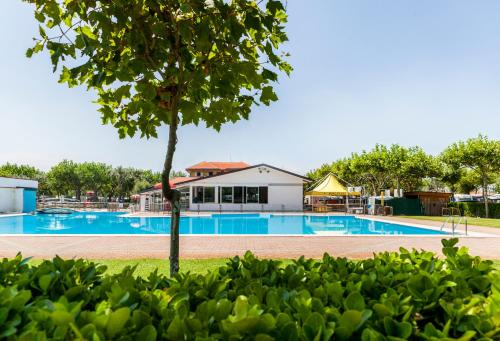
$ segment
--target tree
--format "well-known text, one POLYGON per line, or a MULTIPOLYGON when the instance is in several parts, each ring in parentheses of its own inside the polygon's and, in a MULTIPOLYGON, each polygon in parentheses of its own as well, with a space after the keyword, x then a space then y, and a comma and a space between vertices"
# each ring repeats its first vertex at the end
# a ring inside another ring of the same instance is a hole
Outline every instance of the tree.
MULTIPOLYGON (((493 184, 500 171, 500 141, 496 140, 490 140, 487 136, 479 135, 478 137, 469 139, 465 141, 460 141, 451 145, 443 151, 441 158, 449 167, 468 170, 473 172, 479 177, 482 190, 486 217, 489 217, 488 192, 488 186, 493 184)), ((469 173, 469 182, 472 175, 469 173)))
POLYGON ((151 186, 162 181, 162 176, 160 172, 154 172, 150 170, 141 170, 140 173, 140 177, 139 175, 140 180, 146 181, 151 186))
POLYGON ((376 196, 382 190, 388 188, 404 189, 408 191, 417 189, 421 187, 425 178, 439 176, 441 173, 441 165, 439 160, 427 154, 419 147, 412 147, 408 148, 395 144, 388 147, 378 144, 370 150, 359 153, 353 153, 350 157, 337 160, 330 165, 325 164, 316 170, 309 172, 308 175, 314 179, 318 179, 331 172, 348 183, 354 185, 364 187, 376 196))
POLYGON ((360 154, 353 153, 351 156, 350 167, 354 173, 358 175, 359 180, 365 187, 370 189, 375 196, 382 190, 389 187, 391 183, 391 178, 387 166, 387 149, 385 146, 377 145, 370 151, 364 151, 360 154))
POLYGON ((141 137, 157 137, 157 129, 164 124, 169 126, 168 141, 162 174, 163 195, 171 203, 170 264, 171 275, 178 271, 179 241, 180 193, 170 188, 169 177, 177 142, 177 129, 179 125, 203 122, 206 126, 219 130, 222 124, 248 118, 253 105, 261 103, 267 105, 278 99, 271 84, 277 80, 279 70, 289 73, 292 69, 279 53, 280 45, 287 40, 283 27, 287 17, 281 1, 271 0, 254 1, 246 0, 182 0, 79 1, 27 0, 36 5, 35 17, 40 23, 39 38, 34 47, 27 51, 27 57, 46 48, 50 53, 55 72, 61 63, 60 81, 70 86, 84 85, 97 91, 103 122, 114 125, 122 138, 140 133, 141 137))
POLYGON ((186 173, 182 171, 178 171, 172 170, 170 173, 170 178, 181 177, 186 177, 187 175, 186 173))
POLYGON ((67 195, 71 192, 74 192, 76 199, 80 200, 83 184, 82 176, 80 166, 76 163, 72 161, 68 160, 64 160, 52 167, 47 174, 47 181, 50 188, 52 192, 58 195, 67 195))
POLYGON ((435 177, 441 175, 441 165, 437 159, 430 155, 425 153, 423 149, 416 146, 407 148, 396 144, 394 144, 388 149, 387 160, 387 167, 393 181, 392 186, 398 190, 402 188, 407 191, 418 190, 423 184, 423 180, 430 177, 435 177))
POLYGON ((28 179, 35 179, 43 172, 38 169, 32 166, 28 165, 22 165, 7 163, 0 166, 0 176, 9 177, 14 177, 28 179))
POLYGON ((110 187, 108 192, 109 200, 113 195, 117 195, 119 200, 122 200, 126 197, 130 196, 136 182, 136 180, 140 178, 140 173, 138 170, 131 168, 127 168, 119 166, 119 167, 112 169, 110 173, 110 187))
POLYGON ((103 194, 107 194, 111 189, 111 167, 103 163, 93 162, 85 162, 79 165, 83 187, 93 192, 93 196, 94 200, 98 199, 100 193, 103 194))
POLYGON ((38 168, 28 165, 20 165, 11 163, 7 163, 0 166, 0 176, 7 177, 14 177, 18 178, 29 179, 38 181, 38 192, 45 195, 48 191, 46 179, 46 174, 38 168))

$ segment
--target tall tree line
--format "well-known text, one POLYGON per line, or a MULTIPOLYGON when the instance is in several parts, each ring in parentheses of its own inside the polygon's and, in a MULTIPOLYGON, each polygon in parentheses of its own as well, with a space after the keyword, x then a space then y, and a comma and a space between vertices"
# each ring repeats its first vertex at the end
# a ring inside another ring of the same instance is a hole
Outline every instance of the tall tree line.
MULTIPOLYGON (((79 163, 69 160, 63 160, 46 172, 29 165, 21 165, 10 163, 0 165, 0 176, 14 177, 32 179, 39 181, 39 191, 40 195, 76 197, 79 201, 87 191, 92 191, 94 198, 100 197, 104 197, 108 199, 118 199, 123 200, 136 193, 157 183, 161 182, 161 173, 150 170, 146 170, 129 167, 113 167, 104 163, 94 162, 87 162, 79 163)), ((184 176, 182 172, 177 171, 172 173, 173 176, 184 176)))
POLYGON ((420 147, 406 147, 395 144, 388 146, 378 144, 370 150, 352 154, 348 157, 337 160, 329 164, 324 164, 306 174, 313 179, 319 179, 329 173, 333 173, 346 182, 358 186, 363 186, 368 194, 376 194, 385 189, 403 189, 404 191, 423 190, 451 191, 457 193, 468 193, 474 190, 482 190, 487 215, 488 213, 488 194, 492 189, 500 192, 500 140, 490 139, 482 134, 474 138, 454 143, 446 148, 443 152, 436 156, 428 154, 420 147))

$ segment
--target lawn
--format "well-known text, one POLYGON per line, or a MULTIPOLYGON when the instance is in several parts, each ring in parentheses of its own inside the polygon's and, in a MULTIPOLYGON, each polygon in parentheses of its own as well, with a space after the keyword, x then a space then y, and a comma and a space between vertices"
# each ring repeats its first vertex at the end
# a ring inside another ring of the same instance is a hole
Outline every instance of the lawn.
MULTIPOLYGON (((491 227, 500 228, 500 219, 491 219, 481 218, 467 217, 467 221, 469 225, 484 226, 491 227)), ((423 220, 440 221, 444 221, 449 217, 433 216, 397 216, 399 217, 406 218, 423 220)), ((457 219, 459 219, 458 216, 457 219)))
MULTIPOLYGON (((153 271, 158 268, 160 274, 169 275, 169 264, 168 260, 158 259, 134 259, 130 260, 110 259, 103 260, 93 260, 93 262, 108 266, 108 268, 106 273, 113 274, 121 272, 124 267, 137 265, 135 272, 135 276, 140 276, 146 278, 153 271)), ((210 270, 214 270, 226 264, 228 260, 227 258, 216 258, 212 259, 185 259, 180 261, 180 271, 203 274, 210 270)), ((494 260, 494 266, 500 271, 500 260, 494 260)), ((284 266, 292 262, 290 259, 283 259, 282 261, 284 266)), ((39 264, 42 260, 31 260, 30 264, 39 264)))
MULTIPOLYGON (((118 259, 104 259, 102 260, 90 260, 99 264, 106 265, 107 269, 106 273, 113 274, 121 272, 124 267, 138 265, 135 271, 135 275, 143 277, 146 277, 158 267, 159 273, 167 275, 169 274, 169 261, 166 259, 130 259, 126 260, 118 259)), ((226 264, 229 258, 216 258, 214 259, 186 259, 180 261, 180 268, 182 272, 189 272, 203 274, 209 270, 213 270, 226 264)), ((43 260, 35 259, 30 261, 31 264, 36 265, 40 264, 43 260)))

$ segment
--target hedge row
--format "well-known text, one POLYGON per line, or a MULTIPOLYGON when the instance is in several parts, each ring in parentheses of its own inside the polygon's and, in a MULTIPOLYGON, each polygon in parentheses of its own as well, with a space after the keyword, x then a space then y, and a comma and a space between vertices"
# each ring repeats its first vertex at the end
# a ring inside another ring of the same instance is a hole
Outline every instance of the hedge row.
POLYGON ((193 340, 348 340, 461 339, 499 340, 500 336, 500 275, 493 269, 492 262, 469 256, 466 249, 456 247, 457 240, 443 240, 445 259, 438 259, 434 253, 401 249, 399 253, 380 253, 370 259, 355 261, 324 255, 323 260, 299 259, 286 267, 273 260, 258 260, 249 252, 242 258, 236 257, 228 261, 227 265, 204 275, 186 273, 170 279, 152 272, 147 279, 133 277, 134 268, 127 267, 119 275, 105 276, 105 267, 83 260, 64 260, 59 257, 33 267, 19 256, 12 260, 4 259, 0 265, 0 337, 12 340, 193 340))
MULTIPOLYGON (((459 208, 462 215, 473 217, 482 217, 482 218, 486 217, 485 210, 485 206, 483 202, 453 202, 448 204, 449 207, 455 207, 459 208)), ((500 218, 500 203, 489 203, 489 218, 500 218)))

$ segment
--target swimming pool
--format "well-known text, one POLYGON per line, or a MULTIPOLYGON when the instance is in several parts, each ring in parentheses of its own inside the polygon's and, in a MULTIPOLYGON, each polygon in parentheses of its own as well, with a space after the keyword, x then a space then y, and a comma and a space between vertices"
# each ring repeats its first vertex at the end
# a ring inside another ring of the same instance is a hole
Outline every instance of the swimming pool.
MULTIPOLYGON (((351 216, 323 216, 301 215, 257 214, 214 214, 195 216, 182 216, 180 222, 180 233, 186 235, 323 235, 445 235, 446 233, 435 230, 358 218, 351 216)), ((59 215, 43 214, 0 217, 0 234, 37 234, 64 235, 87 234, 134 234, 141 235, 168 234, 170 227, 170 217, 126 217, 123 213, 109 212, 76 212, 68 215, 59 215)))

